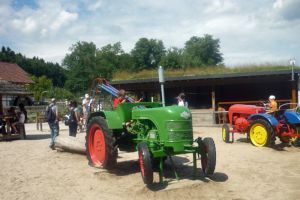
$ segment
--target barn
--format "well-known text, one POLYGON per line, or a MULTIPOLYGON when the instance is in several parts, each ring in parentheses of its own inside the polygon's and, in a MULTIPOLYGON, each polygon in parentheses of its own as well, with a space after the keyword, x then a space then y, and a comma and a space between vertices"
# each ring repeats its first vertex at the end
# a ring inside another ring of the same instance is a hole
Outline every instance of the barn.
MULTIPOLYGON (((203 110, 210 113, 217 111, 219 107, 223 107, 226 111, 230 105, 238 103, 249 104, 260 104, 261 101, 267 101, 270 94, 271 95, 275 95, 279 105, 286 103, 298 103, 299 86, 299 77, 300 69, 292 70, 269 71, 265 71, 241 73, 235 73, 211 75, 200 75, 176 77, 166 77, 164 85, 166 105, 171 105, 176 104, 176 98, 180 92, 185 92, 190 109, 195 112, 203 110)), ((161 87, 157 78, 153 78, 149 79, 128 80, 114 81, 111 84, 119 89, 124 89, 127 91, 144 97, 145 101, 161 101, 160 90, 161 87)))

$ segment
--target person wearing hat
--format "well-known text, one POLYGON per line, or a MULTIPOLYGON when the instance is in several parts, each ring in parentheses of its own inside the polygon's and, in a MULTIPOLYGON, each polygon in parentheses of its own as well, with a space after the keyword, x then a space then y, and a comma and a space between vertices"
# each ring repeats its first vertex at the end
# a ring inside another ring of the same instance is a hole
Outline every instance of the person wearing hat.
POLYGON ((269 101, 268 105, 269 107, 269 111, 267 112, 273 112, 277 111, 277 102, 275 100, 275 96, 274 95, 270 95, 269 97, 269 101))

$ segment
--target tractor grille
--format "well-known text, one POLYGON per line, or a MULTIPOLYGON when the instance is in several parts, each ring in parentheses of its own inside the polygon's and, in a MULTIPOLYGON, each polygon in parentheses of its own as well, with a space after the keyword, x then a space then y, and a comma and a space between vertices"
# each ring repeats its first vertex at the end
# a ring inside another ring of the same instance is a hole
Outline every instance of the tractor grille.
POLYGON ((168 140, 171 141, 189 140, 193 140, 192 129, 192 121, 190 120, 180 120, 176 121, 168 121, 166 125, 167 126, 168 136, 168 140))

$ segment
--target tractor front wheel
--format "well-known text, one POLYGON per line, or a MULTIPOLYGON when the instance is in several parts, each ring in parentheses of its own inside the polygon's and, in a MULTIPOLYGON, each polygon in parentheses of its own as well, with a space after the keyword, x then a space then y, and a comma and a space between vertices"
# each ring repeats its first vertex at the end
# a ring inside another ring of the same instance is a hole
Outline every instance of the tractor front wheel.
POLYGON ((230 128, 228 124, 223 124, 222 129, 222 138, 225 143, 229 143, 230 133, 230 128))
POLYGON ((109 169, 113 168, 116 164, 117 154, 118 154, 116 145, 115 144, 115 139, 112 135, 111 131, 108 128, 105 120, 101 117, 97 116, 98 117, 93 117, 89 122, 87 128, 86 142, 87 156, 90 165, 101 168, 109 169))
POLYGON ((147 145, 145 142, 142 142, 138 144, 138 152, 140 169, 143 181, 144 181, 144 183, 148 185, 153 183, 153 171, 151 161, 151 157, 148 146, 147 145))
POLYGON ((266 121, 262 119, 257 119, 252 122, 249 129, 249 134, 251 143, 255 146, 260 147, 266 146, 270 145, 271 141, 271 137, 274 133, 274 131, 271 125, 266 121))
POLYGON ((212 175, 214 172, 216 164, 216 149, 215 144, 212 138, 204 138, 202 142, 203 142, 202 148, 203 146, 203 148, 200 154, 201 154, 201 160, 202 170, 205 175, 212 175))

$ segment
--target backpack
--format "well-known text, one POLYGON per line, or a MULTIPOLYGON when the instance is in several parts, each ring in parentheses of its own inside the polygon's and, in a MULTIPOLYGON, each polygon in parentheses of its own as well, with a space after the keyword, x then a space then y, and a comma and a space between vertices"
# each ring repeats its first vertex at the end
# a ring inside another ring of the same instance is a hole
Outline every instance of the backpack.
POLYGON ((75 115, 74 110, 72 110, 68 112, 64 117, 64 122, 66 126, 68 126, 73 122, 74 122, 75 119, 74 116, 75 115))
POLYGON ((48 106, 45 113, 45 118, 47 122, 52 123, 56 120, 56 118, 55 114, 52 109, 53 106, 48 106))

